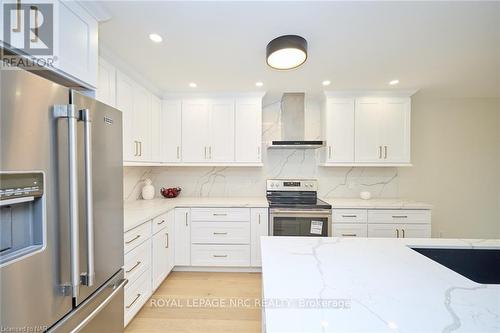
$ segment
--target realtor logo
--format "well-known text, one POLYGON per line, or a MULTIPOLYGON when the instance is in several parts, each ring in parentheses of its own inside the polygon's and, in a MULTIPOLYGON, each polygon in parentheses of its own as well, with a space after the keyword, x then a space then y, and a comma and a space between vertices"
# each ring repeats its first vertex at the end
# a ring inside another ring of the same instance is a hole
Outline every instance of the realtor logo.
POLYGON ((52 56, 54 52, 54 12, 52 3, 22 3, 19 1, 16 3, 3 3, 3 34, 2 38, 5 46, 16 52, 29 54, 35 56, 52 56))

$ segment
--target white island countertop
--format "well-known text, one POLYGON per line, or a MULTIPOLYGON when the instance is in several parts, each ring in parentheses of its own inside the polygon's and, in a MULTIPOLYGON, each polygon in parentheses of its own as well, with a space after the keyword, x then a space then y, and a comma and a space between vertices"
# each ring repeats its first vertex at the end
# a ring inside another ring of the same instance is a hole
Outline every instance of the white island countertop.
POLYGON ((261 197, 181 197, 169 199, 163 198, 157 198, 150 200, 137 200, 124 203, 124 231, 127 231, 145 222, 154 218, 175 208, 192 207, 238 207, 261 208, 268 208, 268 203, 265 196, 261 197))
POLYGON ((476 283, 409 248, 411 247, 478 248, 500 249, 500 240, 393 239, 364 238, 262 237, 262 254, 264 310, 263 319, 267 333, 318 332, 500 332, 500 285, 489 285, 476 283))

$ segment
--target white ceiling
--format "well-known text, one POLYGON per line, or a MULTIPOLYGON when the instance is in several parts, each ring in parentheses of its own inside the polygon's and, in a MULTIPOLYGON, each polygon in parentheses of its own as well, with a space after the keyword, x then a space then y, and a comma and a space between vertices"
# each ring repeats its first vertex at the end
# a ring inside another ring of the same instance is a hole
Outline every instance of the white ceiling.
POLYGON ((355 90, 360 89, 417 89, 438 95, 461 97, 500 97, 500 2, 269 2, 158 2, 115 1, 101 3, 113 18, 100 25, 100 39, 103 46, 120 57, 164 93, 194 91, 200 92, 241 91, 295 91, 318 92, 323 90, 321 81, 329 80, 333 83, 327 89, 355 90), (270 70, 265 61, 265 47, 270 40, 282 34, 297 34, 306 38, 309 44, 308 61, 298 69, 287 71, 270 70), (147 36, 153 32, 163 35, 163 44, 153 44, 147 36), (396 88, 387 86, 391 79, 399 79, 401 83, 396 88), (255 81, 264 81, 264 88, 255 88, 255 81), (197 82, 198 88, 188 88, 188 82, 197 82))

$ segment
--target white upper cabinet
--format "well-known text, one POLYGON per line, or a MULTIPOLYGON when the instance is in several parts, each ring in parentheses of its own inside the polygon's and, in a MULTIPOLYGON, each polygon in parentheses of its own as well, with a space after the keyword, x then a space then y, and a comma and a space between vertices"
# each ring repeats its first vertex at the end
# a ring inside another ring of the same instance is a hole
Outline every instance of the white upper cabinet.
POLYGON ((182 103, 182 158, 183 162, 204 162, 208 161, 208 151, 210 136, 210 120, 209 103, 204 100, 184 100, 182 103))
POLYGON ((91 87, 97 87, 98 49, 98 22, 84 9, 74 1, 58 1, 59 19, 59 53, 56 65, 63 72, 76 79, 81 81, 91 87))
POLYGON ((326 141, 326 146, 322 151, 324 163, 352 163, 354 160, 354 129, 355 107, 353 98, 327 98, 322 109, 322 128, 323 136, 326 141))
POLYGON ((233 98, 228 100, 214 100, 209 103, 210 115, 210 138, 208 150, 208 160, 212 162, 234 162, 234 138, 235 134, 234 123, 234 102, 233 98))
POLYGON ((133 110, 134 112, 133 104, 134 88, 135 84, 128 76, 118 71, 116 75, 116 106, 123 114, 122 118, 123 126, 123 157, 124 161, 132 161, 138 156, 138 147, 137 142, 134 138, 133 133, 133 110))
MULTIPOLYGON (((322 106, 322 132, 326 145, 321 151, 321 166, 403 166, 410 165, 410 132, 411 98, 398 96, 411 96, 410 92, 392 93, 387 93, 383 95, 379 92, 370 97, 361 97, 352 95, 347 97, 343 93, 327 92, 325 101, 322 106)), ((369 93, 362 96, 370 96, 369 93)))
POLYGON ((160 143, 162 154, 161 161, 166 163, 173 162, 171 163, 181 162, 181 143, 182 133, 181 129, 182 125, 182 105, 180 100, 164 100, 160 119, 160 143))
POLYGON ((100 57, 98 67, 98 81, 97 85, 96 98, 100 101, 109 105, 116 108, 116 68, 100 57))
POLYGON ((260 98, 250 99, 236 100, 235 107, 235 161, 243 163, 261 163, 262 159, 261 155, 262 147, 262 103, 260 98))
POLYGON ((151 144, 152 138, 151 134, 152 122, 151 102, 152 94, 143 87, 136 85, 134 90, 133 99, 133 121, 132 125, 133 129, 133 139, 136 141, 137 149, 134 160, 143 161, 151 161, 152 148, 151 144))
POLYGON ((363 163, 402 164, 410 164, 410 114, 411 104, 409 98, 364 98, 356 100, 355 121, 355 161, 363 163))
POLYGON ((161 141, 162 121, 161 123, 162 117, 162 103, 160 99, 152 94, 151 99, 151 154, 150 161, 160 161, 162 157, 161 141))

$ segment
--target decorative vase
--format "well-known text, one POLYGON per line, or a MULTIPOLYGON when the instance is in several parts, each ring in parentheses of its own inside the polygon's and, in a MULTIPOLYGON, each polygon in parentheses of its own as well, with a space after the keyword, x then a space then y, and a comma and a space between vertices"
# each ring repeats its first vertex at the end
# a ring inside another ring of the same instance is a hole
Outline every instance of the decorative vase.
POLYGON ((151 179, 145 179, 144 182, 145 185, 143 186, 142 191, 142 198, 145 200, 150 200, 154 198, 155 193, 155 189, 152 183, 151 179))

